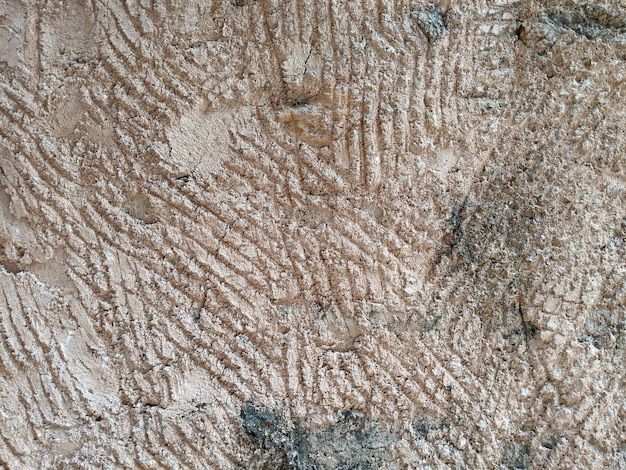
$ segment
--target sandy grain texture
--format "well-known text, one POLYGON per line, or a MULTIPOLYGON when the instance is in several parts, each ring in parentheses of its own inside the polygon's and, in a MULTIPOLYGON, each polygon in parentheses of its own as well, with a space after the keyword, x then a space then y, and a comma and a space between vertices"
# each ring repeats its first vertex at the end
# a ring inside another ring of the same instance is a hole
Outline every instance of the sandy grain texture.
POLYGON ((292 468, 296 469, 369 468, 626 468, 626 211, 626 2, 615 1, 406 1, 400 0, 68 1, 0 0, 0 463, 7 468, 292 468))

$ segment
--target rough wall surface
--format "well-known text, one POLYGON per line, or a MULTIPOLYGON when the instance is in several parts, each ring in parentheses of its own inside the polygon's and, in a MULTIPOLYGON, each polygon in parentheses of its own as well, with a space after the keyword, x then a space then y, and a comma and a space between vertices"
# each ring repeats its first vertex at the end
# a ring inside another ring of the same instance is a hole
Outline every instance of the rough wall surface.
POLYGON ((71 1, 0 0, 0 463, 9 468, 626 468, 625 330, 626 230, 625 128, 626 124, 626 3, 622 1, 405 1, 401 0, 71 1))

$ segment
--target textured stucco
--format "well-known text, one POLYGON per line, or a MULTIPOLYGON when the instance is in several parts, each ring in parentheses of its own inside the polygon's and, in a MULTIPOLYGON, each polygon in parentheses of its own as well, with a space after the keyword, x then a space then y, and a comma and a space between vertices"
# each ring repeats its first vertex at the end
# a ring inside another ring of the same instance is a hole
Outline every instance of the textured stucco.
POLYGON ((92 2, 0 0, 0 464, 10 468, 614 468, 626 468, 625 297, 626 263, 626 4, 622 1, 446 1, 326 0, 150 1, 96 0, 92 2))

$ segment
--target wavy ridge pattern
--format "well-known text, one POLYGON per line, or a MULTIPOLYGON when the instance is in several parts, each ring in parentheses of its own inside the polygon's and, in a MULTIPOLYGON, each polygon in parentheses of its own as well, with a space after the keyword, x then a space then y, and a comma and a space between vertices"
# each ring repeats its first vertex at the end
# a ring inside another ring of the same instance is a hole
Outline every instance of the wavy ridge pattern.
MULTIPOLYGON (((590 322, 601 322, 609 333, 592 341, 609 344, 620 326, 620 300, 608 300, 624 283, 623 233, 595 220, 582 239, 547 243, 541 253, 524 247, 524 236, 537 245, 572 232, 571 214, 599 213, 615 223, 623 212, 624 185, 610 156, 593 170, 592 148, 612 156, 624 143, 609 123, 621 122, 597 71, 585 71, 596 92, 554 101, 528 46, 522 46, 517 32, 523 11, 518 2, 464 2, 443 10, 446 32, 436 41, 419 30, 414 13, 423 3, 364 1, 213 2, 207 5, 110 1, 92 1, 90 8, 45 11, 24 6, 24 14, 36 32, 22 52, 24 64, 2 71, 0 184, 10 202, 0 198, 0 212, 54 253, 39 256, 36 243, 21 234, 0 232, 20 256, 0 258, 7 271, 0 273, 0 371, 3 377, 0 461, 8 466, 79 467, 99 459, 109 466, 131 468, 233 468, 251 462, 238 411, 246 401, 281 410, 293 422, 324 426, 344 410, 360 410, 394 428, 389 460, 408 465, 487 467, 509 461, 512 448, 546 469, 570 464, 572 445, 587 464, 619 465, 624 348, 591 346, 584 338, 590 322), (572 203, 545 230, 524 214, 550 208, 557 214, 564 199, 572 203), (74 36, 76 15, 93 27, 93 42, 74 36), (63 55, 52 46, 55 28, 70 32, 63 55), (76 115, 72 131, 65 132, 57 120, 64 112, 76 115), (215 115, 223 117, 228 136, 210 126, 215 115), (69 284, 48 282, 47 272, 62 272, 69 284), (483 279, 512 278, 509 290, 483 279), (586 242, 605 246, 602 256, 589 253, 586 242), (554 118, 561 124, 561 140, 549 134, 554 118), (217 170, 206 171, 215 152, 221 155, 217 170), (529 414, 540 415, 531 431, 525 427, 529 414), (541 276, 519 267, 534 262, 541 276), (450 234, 450 212, 461 220, 450 234), (561 262, 580 277, 558 271, 561 262), (579 162, 558 158, 580 152, 579 162), (595 277, 584 266, 601 267, 595 277)), ((602 74, 614 77, 612 90, 623 89, 623 63, 606 60, 602 74)))

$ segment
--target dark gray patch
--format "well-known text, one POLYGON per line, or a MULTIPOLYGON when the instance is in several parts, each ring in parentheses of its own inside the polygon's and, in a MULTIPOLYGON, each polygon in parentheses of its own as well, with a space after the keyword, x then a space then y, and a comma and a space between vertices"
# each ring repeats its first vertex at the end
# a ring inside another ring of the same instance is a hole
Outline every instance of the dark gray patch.
POLYGON ((343 411, 338 422, 318 431, 311 431, 305 442, 302 443, 302 449, 310 468, 323 469, 376 469, 381 467, 384 462, 388 460, 386 450, 392 441, 392 437, 376 423, 369 420, 359 413, 352 411, 343 411))
POLYGON ((623 346, 625 340, 626 332, 626 320, 621 312, 608 309, 599 309, 590 313, 585 324, 586 334, 579 339, 582 341, 591 341, 597 349, 623 346))
POLYGON ((328 315, 330 311, 330 307, 324 304, 322 304, 318 302, 314 302, 313 306, 318 314, 322 317, 324 317, 328 315))
POLYGON ((293 466, 290 458, 293 445, 291 433, 286 423, 280 415, 260 409, 251 403, 244 403, 240 411, 241 425, 253 451, 253 456, 250 460, 248 468, 261 469, 282 469, 299 468, 293 466))
POLYGON ((246 468, 266 469, 378 469, 388 458, 386 450, 393 438, 378 425, 357 412, 347 411, 342 412, 337 422, 321 429, 311 429, 301 422, 289 423, 276 413, 261 409, 250 403, 245 403, 240 411, 241 425, 252 454, 246 468))
POLYGON ((412 11, 415 17, 418 26, 428 39, 429 42, 435 42, 443 36, 447 30, 444 18, 438 6, 433 3, 430 8, 414 7, 412 11))
POLYGON ((518 337, 522 339, 527 342, 535 336, 537 331, 537 327, 533 323, 529 322, 524 322, 521 328, 515 328, 510 331, 510 334, 504 336, 510 338, 518 337))
POLYGON ((607 4, 595 2, 584 2, 572 0, 560 1, 555 4, 551 2, 546 10, 547 18, 558 27, 569 29, 589 39, 600 39, 607 42, 616 39, 618 36, 626 33, 626 11, 607 4))
POLYGON ((283 430, 285 424, 279 416, 259 409, 250 403, 245 403, 242 408, 240 414, 242 425, 248 437, 254 442, 265 448, 273 448, 282 447, 287 439, 287 436, 283 430))
POLYGON ((438 326, 439 323, 443 316, 444 315, 435 313, 428 315, 422 315, 421 313, 409 310, 410 320, 412 327, 419 331, 423 333, 427 333, 431 331, 438 326))
POLYGON ((515 309, 511 309, 510 318, 517 324, 504 335, 505 339, 510 340, 513 344, 517 345, 521 342, 525 342, 527 350, 531 341, 538 331, 536 325, 526 319, 523 309, 519 304, 515 309), (517 318, 515 317, 517 312, 517 318))
POLYGON ((533 338, 537 333, 538 329, 537 329, 536 325, 531 322, 525 321, 523 325, 523 332, 526 338, 529 339, 533 338))
POLYGON ((501 462, 507 469, 518 469, 525 470, 529 468, 531 461, 528 447, 517 442, 515 442, 508 446, 504 449, 501 462))
POLYGON ((466 227, 468 220, 470 205, 466 196, 458 205, 453 207, 447 222, 447 226, 442 240, 443 245, 436 257, 432 267, 435 267, 441 263, 444 257, 448 257, 454 267, 467 264, 476 261, 467 242, 466 233, 466 227))
POLYGON ((625 463, 626 461, 626 441, 623 441, 618 444, 618 451, 621 455, 625 463))
POLYGON ((290 107, 297 108, 303 108, 310 104, 311 102, 311 98, 307 97, 301 97, 290 100, 288 100, 287 103, 290 107))
POLYGON ((442 421, 439 419, 427 414, 422 414, 416 418, 413 424, 413 430, 417 436, 423 439, 427 439, 430 433, 437 430, 441 429, 442 425, 442 421))
MULTIPOLYGON (((541 15, 533 20, 529 18, 523 22, 517 31, 518 37, 528 46, 534 49, 540 64, 550 78, 560 74, 563 62, 568 63, 562 56, 569 57, 568 47, 579 40, 587 39, 594 41, 599 41, 611 47, 618 59, 626 60, 626 9, 620 8, 601 2, 570 0, 562 0, 552 1, 543 1, 544 9, 541 15)), ((592 47, 585 49, 584 54, 577 54, 572 59, 583 65, 593 61, 597 53, 597 48, 592 47)))

